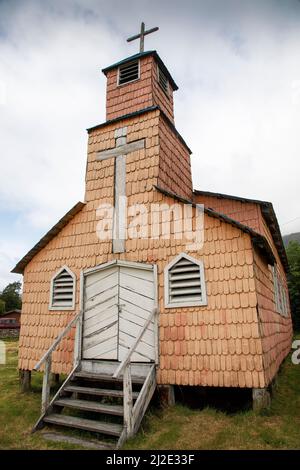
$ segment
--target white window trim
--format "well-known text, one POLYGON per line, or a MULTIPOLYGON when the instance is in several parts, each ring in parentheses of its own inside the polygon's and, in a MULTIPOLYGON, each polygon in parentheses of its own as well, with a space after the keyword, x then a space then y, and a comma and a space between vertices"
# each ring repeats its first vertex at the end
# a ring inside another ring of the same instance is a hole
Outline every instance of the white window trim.
POLYGON ((278 272, 277 266, 276 264, 270 268, 272 268, 273 281, 274 297, 275 312, 280 315, 284 317, 289 317, 289 311, 288 292, 285 287, 278 272))
POLYGON ((70 311, 75 310, 75 306, 76 286, 76 277, 74 273, 72 272, 68 266, 65 265, 59 269, 53 276, 51 279, 50 290, 49 306, 49 310, 54 311, 70 311), (57 276, 64 270, 65 270, 70 274, 73 279, 72 305, 70 306, 58 307, 52 305, 53 301, 53 291, 54 281, 57 276))
MULTIPOLYGON (((122 84, 119 83, 120 75, 120 67, 126 64, 123 64, 118 67, 117 74, 117 87, 121 87, 125 86, 129 84, 137 81, 140 80, 140 60, 138 60, 138 77, 135 79, 134 79, 122 84)), ((128 63, 130 63, 129 61, 128 63)))
POLYGON ((203 261, 194 258, 190 256, 183 252, 177 256, 165 267, 164 272, 164 284, 165 304, 165 308, 173 308, 201 306, 207 305, 207 298, 205 280, 204 266, 203 261), (198 265, 200 269, 200 277, 202 300, 200 301, 173 302, 169 302, 169 271, 175 263, 176 264, 181 258, 185 258, 190 261, 198 265))

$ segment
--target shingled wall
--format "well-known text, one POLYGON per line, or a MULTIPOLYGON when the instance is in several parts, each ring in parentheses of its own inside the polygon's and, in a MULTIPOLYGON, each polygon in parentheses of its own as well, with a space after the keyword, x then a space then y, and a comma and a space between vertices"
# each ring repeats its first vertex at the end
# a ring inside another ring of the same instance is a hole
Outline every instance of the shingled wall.
POLYGON ((138 111, 155 105, 159 106, 171 121, 174 122, 173 99, 173 91, 170 85, 167 96, 158 83, 158 72, 157 63, 152 55, 140 58, 140 75, 141 79, 119 86, 118 85, 118 67, 107 72, 106 116, 107 120, 115 119, 123 115, 138 111))
MULTIPOLYGON (((205 214, 205 235, 203 249, 188 254, 204 261, 208 304, 202 307, 170 309, 164 308, 163 277, 164 267, 178 254, 186 250, 184 240, 169 239, 134 239, 126 241, 126 252, 120 255, 113 255, 111 241, 99 241, 96 235, 96 229, 99 218, 96 211, 100 203, 113 203, 113 184, 114 164, 113 159, 96 161, 96 152, 114 147, 114 129, 127 126, 127 142, 145 138, 145 148, 128 155, 126 165, 126 188, 129 204, 142 203, 148 207, 152 202, 173 204, 177 202, 154 189, 153 185, 157 184, 160 164, 159 155, 161 113, 157 110, 133 118, 129 118, 91 131, 89 136, 88 159, 86 178, 86 205, 53 240, 31 260, 25 269, 19 360, 19 368, 31 370, 59 333, 75 315, 75 311, 48 311, 50 279, 61 266, 66 265, 75 273, 77 279, 76 294, 76 312, 79 308, 79 278, 81 270, 118 258, 126 260, 158 264, 159 306, 159 335, 160 361, 157 378, 161 384, 255 387, 264 387, 266 382, 263 366, 263 347, 259 332, 259 326, 256 307, 258 300, 255 288, 255 264, 250 236, 239 229, 205 214)), ((53 355, 53 373, 69 372, 72 364, 74 330, 53 355)))

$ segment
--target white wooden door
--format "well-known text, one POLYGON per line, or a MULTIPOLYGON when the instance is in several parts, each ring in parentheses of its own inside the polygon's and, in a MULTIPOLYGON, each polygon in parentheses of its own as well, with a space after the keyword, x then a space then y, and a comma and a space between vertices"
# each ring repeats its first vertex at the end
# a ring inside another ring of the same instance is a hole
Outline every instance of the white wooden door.
MULTIPOLYGON (((83 359, 106 359, 122 361, 128 350, 135 340, 155 305, 155 286, 153 270, 134 267, 125 264, 114 265, 89 274, 85 277, 84 296, 84 310, 83 341, 82 345, 83 359)), ((155 360, 155 325, 153 320, 150 324, 132 356, 132 362, 147 362, 155 360)))
POLYGON ((98 358, 105 359, 117 359, 118 329, 118 284, 119 276, 118 267, 115 265, 105 270, 101 270, 86 276, 84 286, 84 313, 83 336, 82 350, 84 359, 98 358))

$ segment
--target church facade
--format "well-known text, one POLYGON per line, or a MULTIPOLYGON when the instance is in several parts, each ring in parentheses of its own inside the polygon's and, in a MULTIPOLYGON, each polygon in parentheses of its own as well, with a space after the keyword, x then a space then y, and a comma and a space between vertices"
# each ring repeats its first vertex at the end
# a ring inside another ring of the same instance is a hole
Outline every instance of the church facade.
MULTIPOLYGON (((31 371, 63 329, 79 311, 84 311, 80 342, 81 359, 120 362, 137 337, 150 312, 155 309, 156 315, 150 322, 131 360, 135 363, 155 363, 157 385, 170 386, 178 385, 266 389, 270 384, 291 347, 292 326, 286 277, 287 261, 278 223, 271 203, 202 191, 193 190, 189 148, 174 126, 173 93, 178 87, 155 50, 137 54, 102 70, 107 77, 106 122, 88 130, 88 146, 85 200, 76 204, 18 263, 12 272, 24 274, 24 286, 20 336, 19 367, 21 371, 31 371)), ((75 332, 72 328, 53 353, 51 370, 55 373, 68 373, 73 369, 75 332)))

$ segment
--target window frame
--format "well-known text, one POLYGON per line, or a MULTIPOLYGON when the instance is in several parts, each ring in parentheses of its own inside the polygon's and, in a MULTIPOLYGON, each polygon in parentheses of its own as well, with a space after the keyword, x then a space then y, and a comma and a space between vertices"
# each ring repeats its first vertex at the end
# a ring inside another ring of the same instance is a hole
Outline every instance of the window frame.
POLYGON ((272 276, 274 296, 273 298, 275 309, 275 313, 287 318, 289 317, 289 307, 288 292, 283 283, 276 263, 271 268, 272 272, 272 276))
POLYGON ((70 311, 75 310, 76 290, 76 277, 75 275, 68 266, 64 265, 52 276, 50 286, 49 308, 50 311, 70 311), (56 277, 57 277, 65 270, 66 270, 73 280, 72 305, 68 306, 54 306, 53 303, 53 292, 54 284, 56 277))
POLYGON ((125 83, 120 84, 119 82, 120 80, 120 68, 123 66, 128 65, 132 62, 133 64, 136 60, 131 61, 131 62, 125 63, 120 65, 117 70, 117 87, 122 87, 135 82, 139 80, 140 80, 140 61, 141 60, 137 59, 138 65, 138 77, 125 83))
POLYGON ((164 269, 164 297, 165 295, 164 304, 164 308, 181 308, 185 307, 206 306, 207 304, 207 298, 205 276, 204 265, 203 261, 190 256, 183 252, 178 255, 169 263, 168 263, 164 269), (184 258, 199 266, 200 274, 200 279, 201 293, 202 299, 197 301, 175 302, 170 301, 170 293, 169 272, 172 267, 181 259, 184 258))

